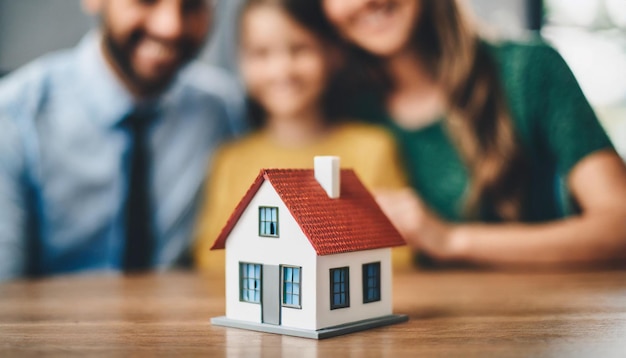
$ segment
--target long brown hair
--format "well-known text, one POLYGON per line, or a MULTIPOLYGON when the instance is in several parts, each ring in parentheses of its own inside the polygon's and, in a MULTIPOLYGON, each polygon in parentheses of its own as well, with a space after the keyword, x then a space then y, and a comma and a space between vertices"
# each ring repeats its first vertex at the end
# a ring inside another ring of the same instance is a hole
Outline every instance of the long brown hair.
POLYGON ((485 45, 480 39, 457 0, 421 0, 423 5, 422 13, 414 33, 413 45, 444 89, 450 113, 446 121, 446 127, 459 149, 470 171, 471 181, 467 196, 467 211, 469 215, 485 214, 507 220, 523 220, 528 179, 528 165, 515 131, 496 64, 485 45))
MULTIPOLYGON (((412 36, 411 46, 443 89, 445 93, 449 115, 445 123, 448 132, 463 157, 470 172, 471 179, 466 198, 466 215, 473 218, 483 217, 507 220, 523 220, 525 212, 525 196, 529 182, 527 161, 514 130, 511 115, 503 91, 496 64, 484 42, 480 38, 458 0, 421 0, 421 14, 412 36)), ((369 73, 375 76, 381 95, 386 96, 393 90, 393 82, 384 72, 384 61, 348 45, 370 69, 369 73)), ((309 4, 304 12, 312 23, 317 23, 320 32, 335 38, 339 37, 323 14, 321 0, 299 1, 309 4)))

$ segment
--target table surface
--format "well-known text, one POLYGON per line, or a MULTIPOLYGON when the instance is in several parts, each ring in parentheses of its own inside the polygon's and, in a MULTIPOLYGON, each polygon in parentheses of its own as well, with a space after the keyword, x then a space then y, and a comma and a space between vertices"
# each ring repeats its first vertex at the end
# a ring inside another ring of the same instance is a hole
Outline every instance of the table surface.
POLYGON ((224 277, 182 272, 129 277, 111 276, 72 276, 33 281, 16 282, 0 285, 0 357, 53 355, 58 356, 149 356, 270 357, 287 356, 310 357, 449 356, 618 357, 626 357, 626 271, 564 273, 424 272, 397 272, 394 277, 394 311, 410 315, 410 322, 319 341, 212 326, 208 319, 224 313, 224 277))

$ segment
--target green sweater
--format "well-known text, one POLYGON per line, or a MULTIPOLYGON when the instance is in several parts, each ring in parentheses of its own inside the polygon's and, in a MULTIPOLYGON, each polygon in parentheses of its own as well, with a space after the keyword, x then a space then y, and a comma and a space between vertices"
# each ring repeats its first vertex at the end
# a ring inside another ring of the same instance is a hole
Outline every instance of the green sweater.
MULTIPOLYGON (((564 179, 572 168, 584 157, 598 150, 612 148, 612 145, 569 68, 557 52, 544 44, 524 44, 507 42, 497 45, 488 45, 499 70, 515 129, 531 165, 531 179, 529 203, 525 217, 532 222, 548 221, 565 216, 569 212, 568 197, 564 179)), ((445 219, 456 221, 464 221, 463 211, 465 195, 469 181, 467 168, 447 134, 442 120, 419 130, 407 130, 396 125, 380 103, 362 101, 358 112, 361 117, 386 126, 390 129, 397 141, 411 185, 416 189, 427 204, 445 219)))

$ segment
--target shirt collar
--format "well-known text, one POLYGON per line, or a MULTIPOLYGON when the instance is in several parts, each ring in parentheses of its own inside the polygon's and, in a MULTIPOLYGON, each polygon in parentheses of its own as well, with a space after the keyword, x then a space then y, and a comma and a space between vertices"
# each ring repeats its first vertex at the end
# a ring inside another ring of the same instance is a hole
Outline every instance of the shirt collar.
POLYGON ((77 47, 77 63, 79 94, 86 101, 87 107, 94 118, 106 126, 116 126, 131 113, 136 112, 138 108, 142 111, 152 111, 156 113, 162 112, 164 108, 174 102, 180 91, 180 75, 176 78, 168 90, 159 96, 146 100, 138 101, 123 84, 106 61, 101 46, 102 36, 100 32, 94 30, 85 35, 77 47))

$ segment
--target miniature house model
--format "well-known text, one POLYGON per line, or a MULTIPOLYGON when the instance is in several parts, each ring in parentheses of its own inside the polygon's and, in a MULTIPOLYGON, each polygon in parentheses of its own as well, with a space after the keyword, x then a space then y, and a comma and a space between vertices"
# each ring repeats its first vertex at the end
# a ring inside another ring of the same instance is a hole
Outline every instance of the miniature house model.
POLYGON ((315 157, 315 169, 280 169, 262 170, 234 212, 211 249, 226 249, 226 316, 212 319, 212 324, 319 339, 399 322, 407 321, 406 315, 392 315, 392 296, 391 247, 405 245, 403 240, 352 170, 340 170, 338 157, 315 157))

